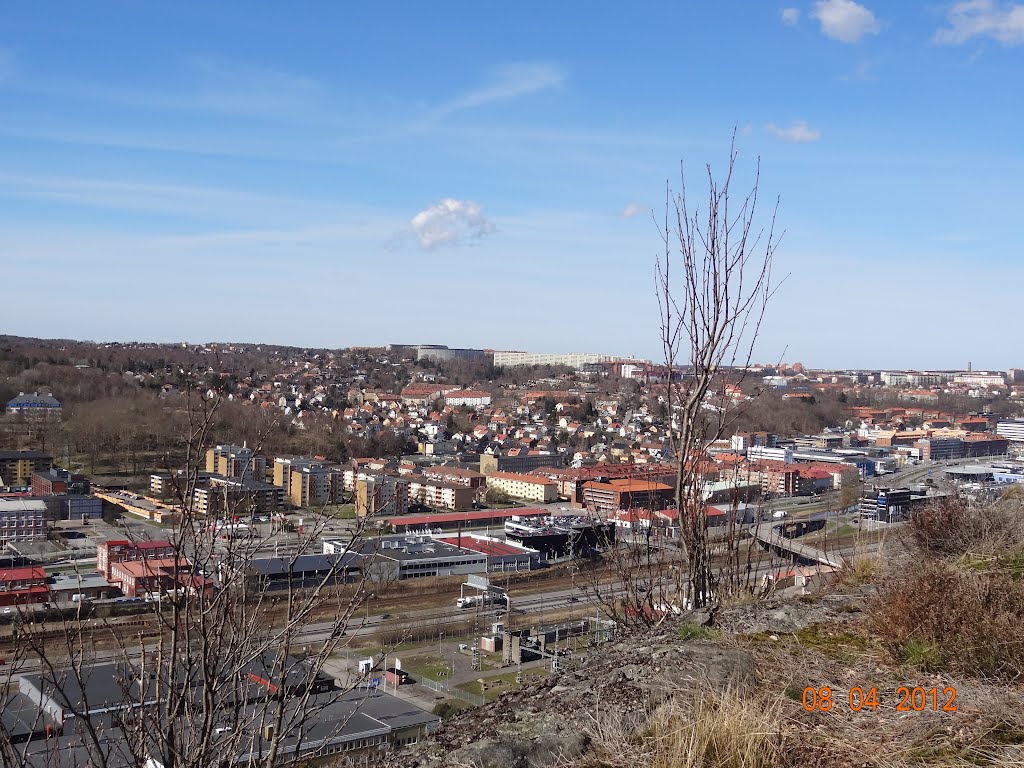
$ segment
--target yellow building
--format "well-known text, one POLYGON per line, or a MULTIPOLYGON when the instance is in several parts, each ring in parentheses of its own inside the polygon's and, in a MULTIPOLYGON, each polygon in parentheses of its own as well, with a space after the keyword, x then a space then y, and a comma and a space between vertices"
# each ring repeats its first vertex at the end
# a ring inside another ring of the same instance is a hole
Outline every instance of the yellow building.
POLYGON ((558 487, 556 483, 545 477, 506 472, 493 472, 487 476, 486 483, 488 488, 495 487, 503 491, 511 497, 519 499, 544 503, 555 502, 558 498, 558 487))
POLYGON ((206 472, 216 474, 229 478, 255 479, 262 482, 265 476, 266 468, 266 459, 246 446, 228 445, 218 445, 207 451, 206 460, 206 472))
POLYGON ((52 456, 39 451, 0 451, 0 485, 13 486, 30 486, 32 473, 45 472, 52 468, 52 456))

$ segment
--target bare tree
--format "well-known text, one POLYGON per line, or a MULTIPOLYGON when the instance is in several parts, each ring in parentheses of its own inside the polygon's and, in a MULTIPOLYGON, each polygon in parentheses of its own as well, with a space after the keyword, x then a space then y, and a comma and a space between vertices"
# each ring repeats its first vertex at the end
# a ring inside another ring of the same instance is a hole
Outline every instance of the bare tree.
MULTIPOLYGON (((578 562, 580 576, 594 602, 607 617, 624 624, 652 624, 689 609, 714 607, 725 597, 755 596, 771 587, 761 568, 771 569, 775 555, 761 550, 755 537, 763 517, 761 508, 747 508, 749 481, 734 470, 722 471, 708 458, 710 445, 731 431, 748 403, 742 389, 765 310, 776 287, 771 269, 777 244, 774 209, 766 228, 756 228, 759 172, 739 204, 734 202, 732 192, 737 153, 732 144, 724 179, 718 180, 707 166, 708 199, 704 207, 689 208, 684 176, 678 193, 667 185, 664 219, 658 226, 663 245, 656 267, 656 290, 667 382, 662 395, 674 478, 675 525, 649 508, 626 512, 615 544, 604 548, 601 565, 578 562), (724 522, 709 530, 707 478, 721 478, 729 487, 723 505, 728 508, 724 522)), ((653 499, 658 485, 650 470, 637 467, 632 476, 634 490, 653 499)), ((589 507, 590 516, 607 522, 607 511, 589 507)))
POLYGON ((760 165, 758 161, 751 189, 736 200, 732 188, 737 157, 734 138, 723 178, 717 180, 710 165, 706 166, 707 198, 704 206, 692 206, 687 196, 685 171, 681 170, 680 188, 677 193, 667 184, 664 220, 659 226, 664 249, 657 261, 656 291, 660 314, 660 335, 669 381, 667 392, 671 447, 676 467, 676 497, 683 561, 674 582, 676 605, 699 608, 715 603, 717 575, 712 563, 702 471, 710 445, 725 434, 740 405, 730 394, 729 384, 738 387, 750 363, 767 305, 777 286, 773 281, 773 259, 780 237, 775 231, 776 202, 766 227, 757 226, 760 165))

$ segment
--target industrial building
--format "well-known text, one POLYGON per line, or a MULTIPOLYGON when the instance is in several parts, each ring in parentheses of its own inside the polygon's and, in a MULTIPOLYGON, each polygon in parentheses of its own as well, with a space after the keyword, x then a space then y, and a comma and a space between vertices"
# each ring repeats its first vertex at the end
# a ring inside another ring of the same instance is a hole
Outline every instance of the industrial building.
POLYGON ((391 524, 398 530, 403 528, 405 533, 439 533, 445 530, 453 530, 473 528, 502 527, 506 521, 530 520, 547 517, 551 511, 541 508, 513 508, 501 510, 483 510, 415 515, 410 515, 390 519, 391 524))
POLYGON ((609 513, 624 509, 643 509, 654 510, 663 509, 673 504, 675 493, 672 486, 648 480, 622 478, 612 479, 607 482, 586 482, 583 487, 583 502, 587 509, 602 513, 609 513))
MULTIPOLYGON (((322 764, 326 759, 347 765, 371 765, 387 750, 415 743, 439 727, 441 718, 376 688, 341 689, 329 676, 315 672, 298 656, 289 657, 283 670, 277 669, 276 650, 236 670, 244 682, 232 718, 241 723, 260 723, 272 709, 268 701, 270 692, 284 697, 286 707, 282 721, 288 729, 277 749, 280 763, 322 764)), ((138 668, 119 662, 85 666, 79 675, 42 673, 22 675, 14 679, 4 705, 4 726, 12 741, 24 749, 26 766, 85 765, 97 762, 85 746, 90 740, 81 729, 89 727, 102 731, 103 764, 111 768, 126 768, 139 765, 117 712, 151 706, 169 693, 157 678, 126 684, 138 680, 138 668)), ((264 764, 272 731, 256 729, 248 745, 249 754, 236 756, 241 763, 264 764)), ((222 706, 227 706, 239 686, 229 683, 222 693, 205 691, 198 680, 184 699, 202 703, 209 694, 222 706)), ((151 759, 145 765, 160 765, 151 759)))
POLYGON ((340 551, 327 553, 325 548, 325 554, 313 554, 293 556, 252 558, 246 562, 247 577, 251 579, 258 591, 269 591, 277 589, 316 587, 322 585, 334 585, 349 582, 360 571, 360 558, 356 553, 340 551))
MULTIPOLYGON (((387 536, 364 540, 356 546, 361 560, 361 568, 369 580, 387 581, 429 577, 487 573, 489 557, 483 553, 462 548, 424 536, 387 536)), ((344 551, 349 542, 325 540, 323 545, 325 554, 344 551)))
POLYGON ((493 537, 474 534, 434 535, 434 540, 465 550, 480 553, 487 557, 487 572, 527 571, 537 567, 540 563, 540 553, 536 550, 493 537))
POLYGON ((613 545, 615 540, 616 523, 564 517, 551 524, 541 524, 509 521, 504 525, 506 540, 539 552, 542 559, 552 561, 569 556, 584 557, 613 545))

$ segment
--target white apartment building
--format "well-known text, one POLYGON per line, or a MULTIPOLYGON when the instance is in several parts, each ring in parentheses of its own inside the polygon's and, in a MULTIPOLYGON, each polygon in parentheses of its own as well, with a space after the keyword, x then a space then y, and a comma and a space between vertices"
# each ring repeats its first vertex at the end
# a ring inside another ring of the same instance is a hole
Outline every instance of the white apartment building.
POLYGON ((610 355, 591 353, 566 353, 562 354, 532 353, 521 351, 494 351, 494 366, 499 367, 528 366, 533 365, 560 365, 575 368, 580 368, 586 364, 611 362, 617 358, 610 355))
POLYGON ((492 401, 491 394, 487 392, 468 390, 456 390, 443 395, 446 404, 455 407, 466 406, 475 408, 489 406, 492 401))
POLYGON ((793 451, 789 449, 777 448, 772 448, 761 446, 750 446, 747 450, 747 458, 750 460, 767 460, 782 461, 788 464, 794 462, 793 451))
POLYGON ((1006 375, 1001 372, 969 372, 956 375, 951 381, 955 384, 983 387, 992 386, 1005 386, 1006 382, 1006 375))
POLYGON ((1013 443, 1024 443, 1024 420, 1011 420, 1007 421, 1002 421, 997 423, 996 434, 1007 439, 1013 443))

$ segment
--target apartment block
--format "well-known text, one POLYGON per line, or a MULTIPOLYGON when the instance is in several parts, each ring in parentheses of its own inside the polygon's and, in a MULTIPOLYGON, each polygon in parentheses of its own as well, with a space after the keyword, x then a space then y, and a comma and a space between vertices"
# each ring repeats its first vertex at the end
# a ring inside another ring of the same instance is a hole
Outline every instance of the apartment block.
POLYGON ((275 485, 250 479, 228 478, 212 475, 209 487, 196 487, 193 493, 194 512, 201 515, 224 515, 241 516, 276 512, 284 506, 283 490, 275 485))
POLYGON ((52 468, 53 459, 51 455, 36 451, 0 451, 0 485, 13 486, 17 487, 30 485, 31 477, 34 473, 47 471, 52 468))
POLYGON ((454 467, 447 467, 442 466, 424 468, 421 473, 422 478, 476 489, 486 486, 486 478, 484 474, 473 470, 454 467))
POLYGON ((486 476, 486 484, 488 488, 497 488, 514 498, 543 503, 555 502, 558 498, 558 485, 553 481, 540 476, 497 471, 486 476))
POLYGON ((578 369, 587 364, 605 363, 612 362, 615 358, 610 355, 591 353, 567 353, 561 354, 531 353, 523 351, 494 351, 494 366, 499 367, 530 366, 535 365, 557 365, 566 366, 578 369))
POLYGON ((358 517, 364 517, 370 515, 386 516, 403 515, 409 512, 410 496, 410 481, 405 478, 400 478, 387 475, 376 475, 358 479, 355 484, 354 499, 355 512, 358 517))
POLYGON ((227 477, 238 478, 252 478, 260 481, 264 479, 266 471, 266 459, 246 446, 228 445, 218 445, 207 451, 206 462, 206 471, 227 477))
POLYGON ((466 511, 471 509, 477 492, 470 488, 451 484, 417 480, 412 480, 409 484, 409 495, 410 503, 423 505, 435 509, 446 509, 452 511, 466 511))

